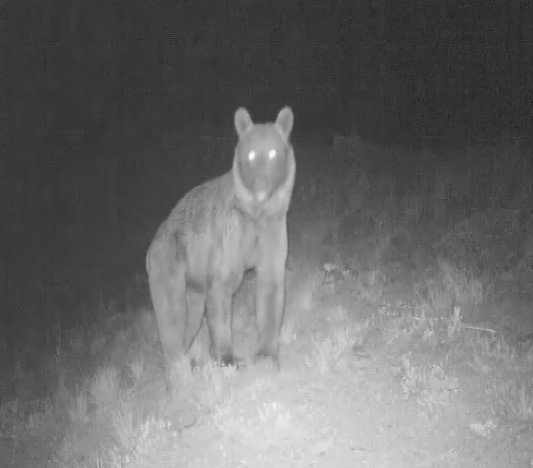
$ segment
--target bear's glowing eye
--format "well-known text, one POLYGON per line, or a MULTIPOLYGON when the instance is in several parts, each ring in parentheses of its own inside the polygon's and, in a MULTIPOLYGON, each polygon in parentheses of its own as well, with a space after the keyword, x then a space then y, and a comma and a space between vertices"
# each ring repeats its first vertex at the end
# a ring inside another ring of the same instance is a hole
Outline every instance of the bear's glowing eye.
POLYGON ((270 160, 271 160, 275 158, 277 154, 276 150, 272 149, 268 152, 268 156, 270 160))
POLYGON ((248 159, 249 161, 253 161, 254 160, 256 156, 256 152, 252 150, 248 154, 248 159))

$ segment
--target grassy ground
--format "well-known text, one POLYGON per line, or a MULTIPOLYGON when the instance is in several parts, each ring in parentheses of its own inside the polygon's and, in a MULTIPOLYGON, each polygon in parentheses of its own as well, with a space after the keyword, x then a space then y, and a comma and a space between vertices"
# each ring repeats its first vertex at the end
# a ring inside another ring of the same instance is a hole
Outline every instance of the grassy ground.
MULTIPOLYGON (((172 400, 165 395, 155 324, 147 294, 145 273, 140 270, 126 297, 83 306, 75 313, 88 318, 83 326, 64 331, 54 353, 27 358, 21 353, 2 367, 0 413, 0 466, 139 466, 248 466, 255 467, 360 466, 407 467, 430 466, 531 466, 533 462, 533 296, 533 227, 528 204, 531 193, 531 154, 516 145, 467 149, 439 158, 429 150, 413 151, 380 148, 353 137, 336 137, 329 146, 296 145, 298 175, 289 218, 290 248, 286 321, 282 330, 281 371, 250 363, 242 370, 214 366, 207 353, 208 342, 205 326, 190 354, 199 364, 192 370, 186 361, 176 366, 172 400)), ((255 338, 252 302, 253 275, 249 275, 234 302, 234 340, 237 353, 250 359, 255 338)))

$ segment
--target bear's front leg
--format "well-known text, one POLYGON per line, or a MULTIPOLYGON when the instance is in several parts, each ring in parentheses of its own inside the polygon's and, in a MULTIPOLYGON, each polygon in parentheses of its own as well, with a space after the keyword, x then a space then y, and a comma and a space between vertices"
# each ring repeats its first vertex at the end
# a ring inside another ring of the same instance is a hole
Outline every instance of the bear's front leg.
POLYGON ((233 292, 230 282, 219 278, 214 278, 210 285, 207 300, 207 319, 211 340, 211 350, 214 359, 224 365, 236 365, 238 360, 233 354, 232 345, 232 300, 233 292))
POLYGON ((265 235, 261 241, 261 254, 256 269, 256 319, 259 336, 259 344, 255 359, 271 358, 278 367, 279 335, 283 323, 285 304, 285 272, 287 253, 287 239, 285 218, 265 231, 265 235))

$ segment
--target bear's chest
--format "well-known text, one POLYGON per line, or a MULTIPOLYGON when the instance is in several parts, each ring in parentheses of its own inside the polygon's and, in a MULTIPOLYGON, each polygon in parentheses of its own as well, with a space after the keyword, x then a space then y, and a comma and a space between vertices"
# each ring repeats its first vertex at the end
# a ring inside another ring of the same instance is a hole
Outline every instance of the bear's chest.
POLYGON ((233 271, 240 273, 245 270, 254 267, 258 256, 261 242, 262 228, 261 224, 255 221, 236 214, 232 218, 225 226, 225 230, 221 233, 220 245, 214 247, 214 255, 216 257, 216 265, 224 266, 233 271))

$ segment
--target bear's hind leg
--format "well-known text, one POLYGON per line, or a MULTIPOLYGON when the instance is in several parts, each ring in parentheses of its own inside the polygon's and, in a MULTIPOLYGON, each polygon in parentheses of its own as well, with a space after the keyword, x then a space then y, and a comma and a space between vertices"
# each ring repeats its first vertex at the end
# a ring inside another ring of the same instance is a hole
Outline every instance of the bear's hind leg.
POLYGON ((189 350, 197 336, 201 326, 205 311, 206 297, 207 295, 205 291, 201 290, 195 290, 189 286, 187 289, 187 308, 188 312, 187 317, 187 323, 185 337, 185 351, 189 350))
POLYGON ((166 277, 159 275, 149 278, 149 285, 159 333, 160 340, 167 367, 170 367, 177 362, 184 352, 184 343, 186 324, 187 310, 185 284, 185 275, 184 268, 178 267, 172 274, 166 277))

